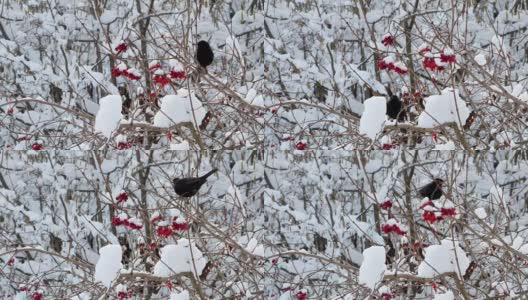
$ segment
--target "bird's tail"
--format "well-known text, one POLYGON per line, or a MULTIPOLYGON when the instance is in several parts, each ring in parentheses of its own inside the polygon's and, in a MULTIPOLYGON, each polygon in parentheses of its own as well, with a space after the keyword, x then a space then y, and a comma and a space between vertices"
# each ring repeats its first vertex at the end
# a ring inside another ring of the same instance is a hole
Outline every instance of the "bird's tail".
POLYGON ((204 179, 205 179, 212 175, 213 174, 219 170, 215 168, 216 169, 214 169, 202 176, 200 177, 204 179))

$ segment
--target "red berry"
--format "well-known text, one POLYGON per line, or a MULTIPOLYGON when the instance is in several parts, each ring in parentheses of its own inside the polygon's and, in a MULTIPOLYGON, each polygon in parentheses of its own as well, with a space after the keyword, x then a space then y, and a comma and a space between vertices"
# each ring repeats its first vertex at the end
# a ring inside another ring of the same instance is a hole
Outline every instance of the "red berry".
POLYGON ((395 37, 388 35, 389 36, 385 36, 382 41, 382 44, 387 47, 393 45, 395 40, 395 37))
POLYGON ((37 292, 36 292, 32 294, 32 300, 41 300, 43 299, 43 295, 41 293, 37 292))
POLYGON ((37 143, 33 143, 35 144, 31 144, 33 145, 31 146, 33 150, 37 151, 42 150, 43 146, 43 144, 37 143))
POLYGON ((170 72, 170 77, 174 79, 180 79, 182 80, 186 78, 186 75, 184 71, 174 71, 174 70, 170 72))
POLYGON ((115 49, 115 52, 116 50, 118 54, 122 52, 127 52, 125 51, 129 48, 128 47, 125 43, 119 43, 115 49))
POLYGON ((158 226, 157 231, 158 236, 167 238, 167 237, 171 236, 173 232, 170 226, 158 226))
POLYGON ((455 55, 447 54, 442 54, 444 53, 440 54, 440 60, 445 63, 455 63, 456 61, 456 57, 455 55))
POLYGON ((305 150, 307 146, 307 144, 303 142, 298 142, 295 146, 296 149, 299 150, 305 150))
POLYGON ((444 216, 448 217, 452 217, 456 216, 457 213, 455 208, 441 208, 441 215, 444 216))
POLYGON ((432 71, 440 70, 440 67, 436 64, 435 59, 430 57, 425 57, 423 61, 423 66, 425 69, 429 69, 432 71))
POLYGON ((435 212, 427 210, 423 212, 423 216, 422 214, 424 220, 432 224, 436 222, 437 220, 435 213, 435 212))
POLYGON ((162 86, 163 87, 168 84, 170 83, 170 79, 165 75, 154 75, 153 77, 153 81, 158 84, 162 86))
POLYGON ((296 299, 299 300, 306 300, 307 298, 307 292, 304 290, 299 291, 296 295, 296 299))
POLYGON ((382 204, 381 202, 380 208, 386 210, 390 209, 392 206, 392 202, 389 200, 384 201, 382 204))
POLYGON ((122 202, 126 202, 128 200, 128 196, 127 193, 123 192, 119 194, 116 198, 116 199, 118 203, 122 202))

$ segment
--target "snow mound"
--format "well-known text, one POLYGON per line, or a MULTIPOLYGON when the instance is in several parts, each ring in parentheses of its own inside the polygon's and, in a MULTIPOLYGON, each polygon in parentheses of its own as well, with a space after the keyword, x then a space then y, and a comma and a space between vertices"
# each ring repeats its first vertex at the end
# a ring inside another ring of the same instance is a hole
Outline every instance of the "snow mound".
POLYGON ((121 109, 122 111, 122 103, 121 96, 117 95, 110 95, 100 99, 100 106, 96 116, 95 123, 95 128, 96 132, 101 132, 105 137, 110 138, 112 133, 117 129, 122 118, 121 109))
POLYGON ((257 95, 257 91, 253 89, 250 89, 247 93, 245 97, 242 97, 243 100, 248 103, 254 105, 262 107, 265 107, 264 99, 262 95, 257 95))
POLYGON ((244 249, 251 253, 258 256, 264 256, 264 247, 263 245, 259 245, 257 240, 254 238, 252 238, 248 243, 246 248, 244 249))
POLYGON ((470 262, 465 253, 458 245, 458 243, 447 240, 443 240, 440 245, 434 245, 430 246, 425 249, 425 260, 421 262, 418 268, 418 276, 427 278, 431 278, 444 273, 456 272, 461 278, 464 274, 469 266, 470 262))
POLYGON ((363 251, 363 258, 364 258, 359 271, 359 283, 364 284, 371 289, 374 289, 377 283, 381 281, 386 270, 385 259, 385 251, 384 247, 380 246, 373 246, 368 248, 363 251))
POLYGON ((454 295, 452 291, 447 291, 446 293, 438 294, 436 294, 433 300, 453 300, 455 299, 454 295))
POLYGON ((121 261, 122 259, 122 250, 120 245, 112 245, 114 244, 102 247, 99 252, 100 256, 95 268, 95 282, 102 282, 107 288, 111 287, 111 282, 118 277, 120 271, 122 267, 121 261))
POLYGON ((453 141, 449 141, 444 144, 436 144, 434 150, 446 151, 447 150, 456 150, 456 147, 453 141))
POLYGON ((487 60, 485 55, 483 54, 479 54, 474 57, 476 58, 474 58, 478 65, 483 66, 487 64, 487 60))
POLYGON ((386 101, 384 97, 375 96, 368 99, 364 102, 364 111, 361 117, 360 122, 360 134, 363 134, 367 136, 371 139, 374 139, 378 133, 382 131, 384 124, 387 119, 386 112, 386 101))
POLYGON ((190 146, 187 140, 184 140, 180 143, 171 143, 170 146, 170 150, 190 150, 190 146))
POLYGON ((185 89, 179 89, 176 95, 168 95, 163 97, 160 101, 160 109, 154 117, 154 125, 160 127, 170 127, 174 125, 186 122, 192 122, 197 129, 205 117, 207 112, 201 101, 198 100, 194 94, 185 89))
POLYGON ((189 292, 186 290, 183 291, 179 293, 175 292, 170 295, 170 299, 168 300, 188 300, 190 299, 189 292))
POLYGON ((201 274, 207 262, 201 251, 193 244, 190 243, 188 239, 179 239, 176 245, 173 244, 164 246, 161 250, 161 258, 154 267, 154 275, 164 277, 169 277, 180 273, 191 272, 195 275, 201 274))
POLYGON ((432 128, 442 124, 454 122, 460 127, 464 125, 467 118, 469 117, 470 111, 460 96, 458 90, 450 88, 446 88, 441 93, 441 95, 435 95, 425 98, 425 110, 420 115, 418 119, 418 126, 426 128, 432 128))

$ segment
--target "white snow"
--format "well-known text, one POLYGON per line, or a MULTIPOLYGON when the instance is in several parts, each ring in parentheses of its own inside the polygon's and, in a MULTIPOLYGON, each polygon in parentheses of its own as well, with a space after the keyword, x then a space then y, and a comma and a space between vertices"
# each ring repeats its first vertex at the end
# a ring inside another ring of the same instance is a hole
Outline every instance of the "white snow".
POLYGON ((453 300, 455 299, 454 295, 452 291, 447 291, 446 293, 442 293, 436 294, 433 300, 453 300))
POLYGON ((480 207, 474 210, 474 211, 478 218, 481 219, 485 219, 487 216, 486 210, 484 208, 480 207))
POLYGON ((179 89, 176 95, 167 95, 161 99, 160 111, 157 112, 154 118, 154 125, 160 127, 168 127, 185 122, 192 122, 197 129, 206 115, 206 110, 202 103, 198 100, 194 94, 185 89, 179 89))
POLYGON ((483 66, 487 64, 487 60, 485 55, 483 54, 479 54, 474 57, 476 58, 474 58, 478 65, 483 66))
POLYGON ((122 118, 121 109, 122 111, 122 103, 121 96, 117 95, 110 95, 100 99, 100 106, 96 116, 95 123, 95 128, 96 132, 101 132, 105 137, 110 138, 113 132, 117 129, 122 118))
POLYGON ((226 52, 232 55, 236 58, 240 60, 240 62, 244 67, 245 63, 243 52, 241 47, 236 37, 229 35, 226 39, 226 52))
POLYGON ((264 249, 263 245, 259 245, 257 240, 254 238, 252 238, 248 243, 246 248, 244 249, 247 251, 255 255, 260 256, 264 256, 264 249))
POLYGON ((188 300, 190 299, 189 292, 186 290, 183 291, 178 293, 179 292, 175 292, 171 293, 170 298, 169 300, 188 300))
POLYGON ((386 112, 386 98, 377 96, 376 97, 372 97, 366 100, 364 104, 364 111, 361 117, 360 122, 360 133, 365 135, 371 139, 375 138, 377 134, 381 132, 384 124, 387 119, 386 112))
POLYGON ((171 143, 170 146, 170 150, 189 150, 190 148, 190 146, 187 140, 184 140, 180 143, 171 143))
POLYGON ((188 239, 182 239, 178 240, 176 245, 172 244, 164 246, 161 250, 161 258, 154 267, 154 275, 164 277, 169 277, 180 273, 191 272, 195 275, 200 275, 206 264, 207 260, 199 249, 195 245, 190 243, 188 239))
POLYGON ((244 101, 250 104, 262 107, 265 107, 264 99, 262 95, 257 95, 257 91, 254 89, 249 89, 245 97, 241 97, 244 101))
POLYGON ((490 199, 493 206, 497 205, 499 209, 502 209, 509 217, 509 205, 508 207, 506 196, 503 191, 499 186, 493 185, 490 189, 490 199))
POLYGON ((120 245, 111 244, 103 247, 99 250, 100 256, 95 268, 95 282, 102 282, 107 288, 111 287, 112 281, 117 278, 122 267, 122 249, 120 245))
POLYGON ((442 91, 441 95, 435 95, 425 98, 425 110, 420 115, 418 119, 418 126, 426 128, 432 128, 441 124, 455 122, 459 127, 463 126, 470 113, 470 111, 460 96, 458 90, 450 88, 447 88, 442 91))
POLYGON ((470 262, 465 253, 458 245, 458 243, 447 240, 443 240, 440 245, 434 245, 430 246, 425 249, 425 260, 421 262, 418 268, 418 276, 428 278, 432 278, 440 274, 452 272, 456 272, 461 278, 465 273, 470 263, 470 262))
POLYGON ((444 144, 436 144, 434 150, 439 150, 443 151, 448 150, 456 150, 456 147, 453 141, 449 141, 444 144))
POLYGON ((364 284, 371 289, 375 289, 374 288, 378 282, 380 282, 387 268, 385 264, 385 248, 382 246, 373 246, 368 248, 363 251, 363 261, 360 268, 359 273, 359 283, 364 284))

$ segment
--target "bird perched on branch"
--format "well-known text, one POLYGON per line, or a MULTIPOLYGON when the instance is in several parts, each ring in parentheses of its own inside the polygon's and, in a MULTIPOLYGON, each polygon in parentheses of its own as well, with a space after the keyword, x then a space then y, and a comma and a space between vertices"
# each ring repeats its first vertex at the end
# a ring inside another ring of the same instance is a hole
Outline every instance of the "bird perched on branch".
POLYGON ((443 193, 442 188, 444 181, 443 179, 436 178, 430 183, 426 185, 419 190, 419 195, 424 198, 427 197, 431 200, 436 200, 440 198, 441 197, 443 193))
POLYGON ((205 70, 207 66, 208 66, 213 62, 214 56, 213 52, 208 42, 207 42, 203 40, 197 43, 196 58, 199 63, 205 70))
POLYGON ((406 114, 403 103, 398 96, 394 95, 391 95, 389 100, 386 105, 387 113, 390 119, 394 119, 400 121, 404 121, 406 114))
POLYGON ((209 176, 218 171, 217 169, 214 169, 209 172, 201 177, 181 178, 173 178, 173 186, 174 190, 179 196, 186 197, 191 197, 195 195, 206 181, 209 176))

